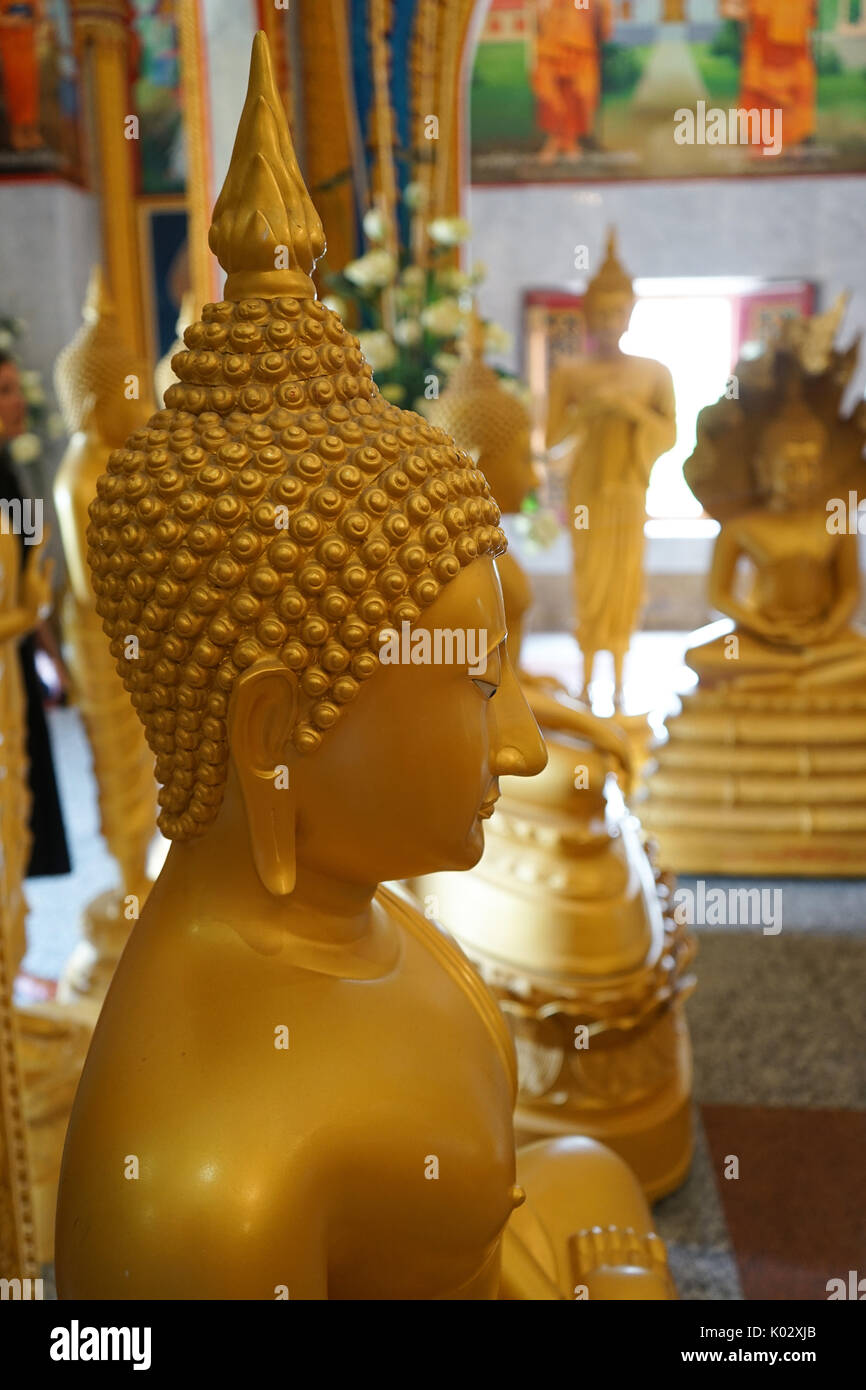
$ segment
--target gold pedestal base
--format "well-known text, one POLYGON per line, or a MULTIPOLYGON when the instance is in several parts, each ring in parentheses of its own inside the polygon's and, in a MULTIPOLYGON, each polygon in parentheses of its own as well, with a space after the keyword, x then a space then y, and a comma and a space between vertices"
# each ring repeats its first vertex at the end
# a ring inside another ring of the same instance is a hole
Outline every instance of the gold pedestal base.
POLYGON ((658 845, 659 864, 670 872, 722 876, 860 877, 866 873, 866 697, 854 688, 783 693, 700 688, 684 699, 682 713, 669 721, 669 741, 657 751, 656 769, 648 778, 646 798, 640 808, 643 823, 658 845))

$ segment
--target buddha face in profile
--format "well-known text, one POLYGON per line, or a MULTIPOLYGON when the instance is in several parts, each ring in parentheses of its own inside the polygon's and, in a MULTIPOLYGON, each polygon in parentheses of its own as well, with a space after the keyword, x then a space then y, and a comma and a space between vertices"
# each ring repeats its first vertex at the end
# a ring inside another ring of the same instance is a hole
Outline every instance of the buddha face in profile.
POLYGON ((820 487, 826 442, 826 434, 819 420, 799 404, 785 409, 781 418, 767 429, 762 442, 761 459, 762 480, 771 506, 779 510, 795 510, 813 505, 820 487))

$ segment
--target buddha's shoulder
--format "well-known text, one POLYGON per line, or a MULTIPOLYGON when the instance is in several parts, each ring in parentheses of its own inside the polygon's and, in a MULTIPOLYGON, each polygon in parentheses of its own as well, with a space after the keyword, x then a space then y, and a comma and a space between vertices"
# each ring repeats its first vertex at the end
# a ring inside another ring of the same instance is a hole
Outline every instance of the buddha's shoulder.
POLYGON ((417 900, 401 885, 392 883, 379 889, 376 897, 402 928, 408 938, 435 960, 450 977, 486 1026, 499 1052, 516 1096, 516 1058, 507 1025, 495 999, 477 971, 454 938, 439 921, 421 910, 417 900))

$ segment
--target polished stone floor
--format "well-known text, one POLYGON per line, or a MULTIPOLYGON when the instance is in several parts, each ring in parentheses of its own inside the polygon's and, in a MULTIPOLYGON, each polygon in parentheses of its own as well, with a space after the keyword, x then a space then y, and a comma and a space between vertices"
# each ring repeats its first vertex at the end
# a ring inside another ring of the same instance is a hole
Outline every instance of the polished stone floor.
MULTIPOLYGON (((776 880, 769 884, 738 883, 782 891, 782 930, 770 936, 759 926, 699 927, 698 986, 688 1005, 695 1059, 695 1160, 686 1184, 656 1207, 658 1229, 667 1242, 681 1297, 688 1299, 824 1298, 827 1280, 862 1267, 866 1245, 866 1208, 861 1195, 866 1162, 866 883, 776 880), (731 1157, 738 1159, 739 1177, 725 1178, 731 1157)), ((81 906, 114 881, 113 867, 100 838, 89 751, 75 710, 53 710, 49 718, 75 872, 61 879, 30 880, 27 887, 31 910, 25 984, 32 993, 49 992, 75 942, 81 906)), ((637 637, 628 669, 627 712, 649 712, 656 724, 692 681, 682 662, 685 635, 652 633, 637 637)), ((528 638, 525 665, 577 685, 579 670, 574 644, 563 634, 528 638)), ((600 713, 610 698, 610 678, 602 672, 592 694, 600 713)))

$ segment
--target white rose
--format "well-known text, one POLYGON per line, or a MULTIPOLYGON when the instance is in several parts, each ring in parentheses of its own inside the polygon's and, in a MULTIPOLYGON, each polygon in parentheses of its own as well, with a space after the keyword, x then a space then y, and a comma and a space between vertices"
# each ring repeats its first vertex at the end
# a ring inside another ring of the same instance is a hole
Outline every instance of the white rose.
POLYGON ((11 347, 13 340, 13 336, 7 329, 0 329, 0 350, 6 350, 11 347))
POLYGON ((471 235, 471 224, 465 219, 457 217, 450 218, 437 218, 430 225, 428 230, 431 239, 440 246, 453 247, 459 245, 471 235))
POLYGON ((491 322, 485 325, 484 342, 485 353, 496 354, 506 354, 512 346, 512 336, 501 325, 491 322))
POLYGON ((423 326, 436 336, 445 338, 456 335, 462 326, 464 315, 457 300, 453 298, 444 298, 426 307, 422 312, 421 319, 423 326))
POLYGON ((381 288, 391 283, 395 277, 397 269, 395 258, 391 253, 383 250, 376 250, 369 253, 345 267, 344 274, 349 280, 363 288, 381 288))
POLYGON ((359 345, 364 357, 374 372, 386 370, 392 366, 397 358, 396 348, 388 333, 380 330, 359 333, 358 337, 359 345))
POLYGON ((402 318, 396 324, 394 330, 394 337, 397 343, 406 347, 415 346, 420 340, 422 336, 422 331, 418 322, 414 319, 402 318))
POLYGON ((10 441, 9 447, 12 458, 15 463, 21 465, 27 465, 39 458, 42 452, 40 437, 33 433, 23 433, 10 441))
POLYGON ((433 359, 433 364, 436 369, 441 372, 447 377, 458 366, 460 359, 456 354, 446 353, 442 352, 435 355, 433 359))
POLYGON ((468 289, 472 282, 466 273, 456 268, 449 268, 439 272, 436 278, 441 287, 453 293, 458 294, 468 289))
POLYGON ((401 274, 400 279, 400 283, 407 289, 419 292, 424 290, 426 282, 426 273, 422 267, 415 265, 410 265, 405 268, 401 274))
POLYGON ((406 204, 413 211, 422 207, 427 201, 427 190, 423 184, 417 181, 412 181, 406 185, 403 196, 406 204))
POLYGON ((368 239, 373 242, 384 242, 387 230, 386 220, 381 210, 377 207, 371 207, 364 215, 362 223, 364 232, 368 239))

